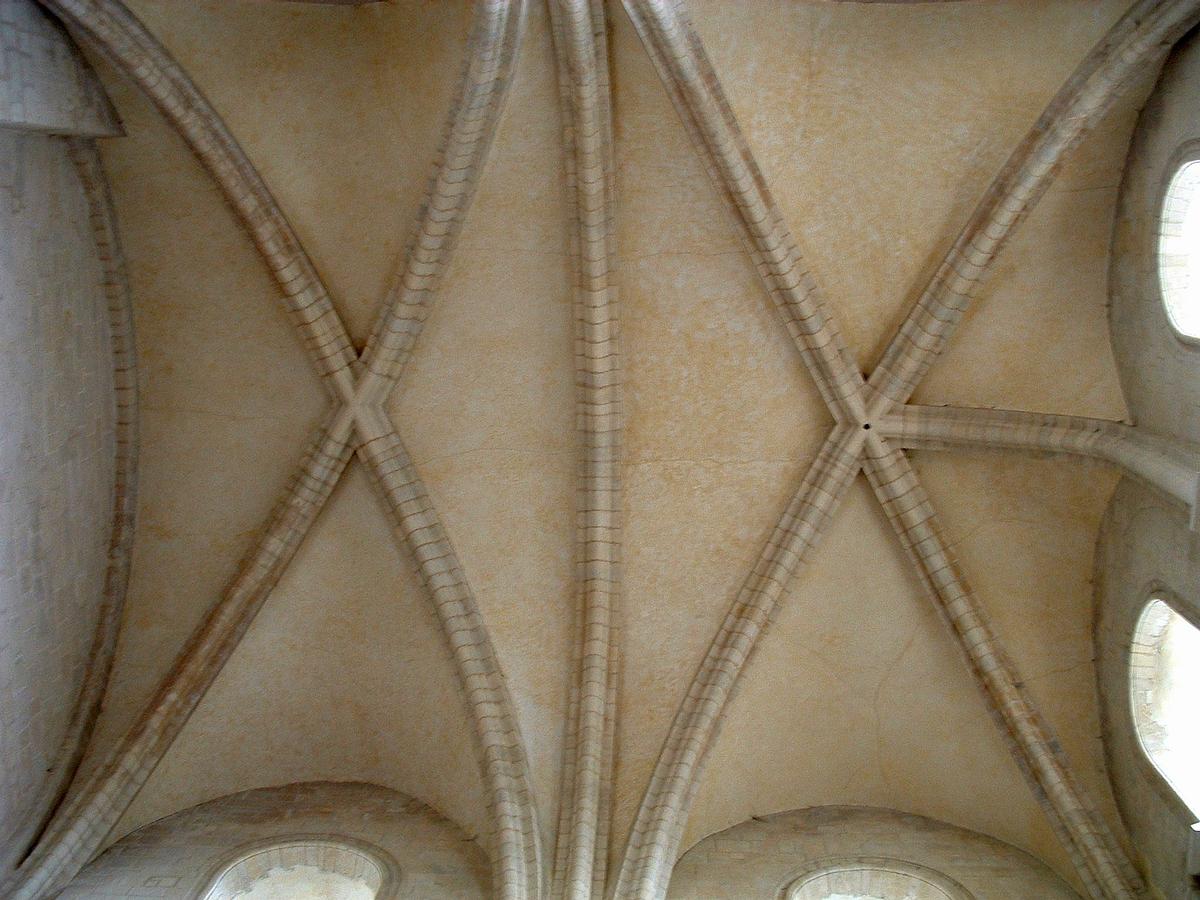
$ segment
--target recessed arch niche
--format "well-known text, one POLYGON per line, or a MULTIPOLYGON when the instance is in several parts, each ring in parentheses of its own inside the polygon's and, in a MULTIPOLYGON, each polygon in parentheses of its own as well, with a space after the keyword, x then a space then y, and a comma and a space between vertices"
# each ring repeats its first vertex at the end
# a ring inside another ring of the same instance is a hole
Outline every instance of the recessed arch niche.
POLYGON ((201 892, 200 900, 356 900, 388 900, 396 895, 398 879, 396 867, 382 851, 363 842, 328 836, 296 836, 285 839, 276 839, 237 851, 233 860, 224 864, 201 892))
POLYGON ((898 859, 861 857, 823 860, 817 863, 790 883, 783 893, 783 900, 974 900, 974 896, 960 884, 947 876, 930 868, 898 859))
MULTIPOLYGON (((1200 533, 1182 505, 1145 486, 1125 478, 1118 486, 1103 522, 1096 555, 1095 639, 1105 758, 1116 804, 1150 882, 1168 900, 1192 897, 1192 872, 1188 862, 1196 818, 1148 752, 1155 739, 1138 717, 1131 681, 1146 660, 1142 653, 1147 599, 1169 599, 1171 608, 1194 624, 1200 622, 1200 533)), ((1147 430, 1193 442, 1200 441, 1200 346, 1172 318, 1164 292, 1170 293, 1172 276, 1161 271, 1161 236, 1173 215, 1181 226, 1187 215, 1182 205, 1172 211, 1171 203, 1186 199, 1192 162, 1200 157, 1200 126, 1194 113, 1200 98, 1200 41, 1195 30, 1174 47, 1140 115, 1127 161, 1116 212, 1110 256, 1110 325, 1115 359, 1132 421, 1147 430)), ((1188 263, 1181 257, 1167 262, 1188 263)))

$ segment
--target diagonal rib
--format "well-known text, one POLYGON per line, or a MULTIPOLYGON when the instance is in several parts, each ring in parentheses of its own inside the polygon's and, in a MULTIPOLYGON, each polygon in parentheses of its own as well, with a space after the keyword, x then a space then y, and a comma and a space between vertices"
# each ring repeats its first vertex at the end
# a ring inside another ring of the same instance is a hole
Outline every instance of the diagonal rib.
MULTIPOLYGON (((183 71, 119 0, 46 0, 44 4, 81 28, 106 55, 147 93, 215 177, 286 295, 289 310, 309 353, 339 407, 330 417, 318 455, 336 455, 335 482, 349 459, 351 428, 365 441, 392 429, 380 407, 419 332, 436 280, 448 258, 473 194, 474 184, 498 122, 500 104, 510 78, 524 12, 524 0, 488 0, 478 4, 469 57, 430 191, 420 214, 403 281, 382 307, 383 339, 364 356, 396 372, 358 374, 363 368, 327 293, 275 200, 220 118, 183 71)), ((250 620, 290 558, 303 535, 271 529, 238 580, 259 578, 270 554, 282 553, 282 563, 249 602, 237 588, 217 605, 204 626, 205 640, 191 642, 159 692, 164 703, 185 705, 161 715, 158 698, 123 743, 111 766, 111 791, 104 777, 76 791, 77 799, 62 810, 13 884, 63 884, 87 861, 145 781, 241 637, 250 620), (172 678, 187 678, 193 668, 203 672, 207 682, 179 681, 186 689, 181 698, 172 678), (248 603, 245 619, 237 612, 248 603)), ((477 736, 493 827, 494 884, 504 898, 534 898, 540 895, 540 838, 515 714, 473 599, 464 582, 460 605, 476 622, 465 632, 455 618, 442 617, 444 635, 450 643, 477 736), (477 702, 480 658, 493 668, 501 690, 489 689, 488 702, 477 702), (467 633, 476 640, 476 652, 464 655, 457 642, 467 633)), ((316 477, 302 477, 294 487, 300 500, 323 503, 332 487, 316 477)), ((425 579, 439 616, 446 594, 438 579, 425 579)), ((423 575, 439 562, 425 558, 426 543, 413 548, 423 575)), ((426 495, 413 471, 407 489, 426 495)), ((437 520, 431 506, 423 514, 437 520)))
POLYGON ((999 251, 1054 180, 1066 155, 1096 126, 1119 95, 1146 66, 1160 58, 1200 17, 1200 0, 1138 0, 1093 49, 1059 91, 995 179, 890 345, 868 381, 875 395, 870 400, 871 416, 879 416, 907 400, 948 342, 999 251))
POLYGON ((476 189, 512 79, 525 11, 525 0, 483 0, 477 4, 467 61, 451 108, 432 176, 404 256, 373 326, 363 358, 370 379, 393 384, 401 375, 432 304, 433 296, 448 263, 476 189))
POLYGON ((74 786, 67 802, 60 808, 30 856, 0 889, 0 894, 10 900, 37 900, 60 891, 102 846, 105 839, 159 763, 236 647, 306 536, 349 460, 351 423, 347 414, 331 415, 315 435, 256 546, 242 566, 234 582, 194 632, 146 708, 104 764, 84 782, 74 786))
POLYGON ((288 311, 329 390, 331 377, 354 366, 355 353, 335 311, 328 293, 282 211, 257 172, 209 102, 170 55, 119 0, 40 0, 44 6, 82 31, 117 68, 138 85, 176 129, 215 180, 248 231, 284 295, 288 311))
POLYGON ((771 535, 712 642, 673 721, 637 815, 624 856, 613 896, 619 900, 660 900, 664 895, 704 762, 718 732, 726 704, 759 639, 796 571, 827 529, 833 515, 860 468, 859 458, 865 432, 856 426, 839 426, 832 431, 771 535))
POLYGON ((997 636, 990 618, 972 593, 942 537, 940 525, 921 484, 903 452, 891 448, 884 439, 872 433, 865 444, 864 468, 877 496, 931 597, 935 602, 985 695, 989 707, 1005 731, 1012 753, 1051 822, 1091 896, 1108 900, 1128 900, 1144 896, 1144 885, 1070 767, 1054 735, 1024 688, 1024 683, 997 636))
POLYGON ((836 420, 862 422, 865 416, 862 399, 863 378, 846 347, 840 332, 826 311, 816 285, 752 155, 699 38, 678 0, 624 0, 624 5, 739 232, 774 303, 826 403, 836 420))
POLYGON ((400 439, 381 410, 375 409, 360 418, 361 441, 355 450, 387 506, 394 531, 410 551, 443 630, 460 679, 480 754, 493 831, 494 893, 505 900, 540 897, 541 864, 538 829, 528 776, 528 765, 511 698, 485 623, 457 556, 424 485, 400 439))

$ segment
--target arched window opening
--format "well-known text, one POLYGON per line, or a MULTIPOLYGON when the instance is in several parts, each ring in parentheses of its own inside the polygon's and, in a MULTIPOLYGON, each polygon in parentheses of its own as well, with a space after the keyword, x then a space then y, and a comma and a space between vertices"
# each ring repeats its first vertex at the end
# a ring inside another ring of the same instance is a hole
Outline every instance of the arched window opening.
POLYGON ((1164 198, 1160 217, 1158 251, 1158 269, 1162 298, 1171 324, 1180 335, 1189 339, 1200 340, 1200 160, 1193 159, 1180 166, 1170 180, 1164 198))
POLYGON ((857 858, 824 861, 809 869, 787 887, 784 893, 785 900, 973 900, 973 895, 958 883, 944 874, 916 864, 894 859, 857 858))
POLYGON ((370 851, 337 841, 317 839, 297 839, 264 847, 246 854, 221 872, 204 895, 204 900, 337 900, 373 900, 386 896, 385 885, 391 880, 386 863, 373 857, 370 851))
POLYGON ((315 866, 273 867, 261 878, 255 881, 246 892, 236 895, 243 900, 374 900, 376 892, 365 882, 337 873, 329 872, 315 866))
POLYGON ((1162 599, 1154 598, 1147 603, 1135 627, 1130 662, 1131 711, 1138 738, 1146 755, 1196 817, 1200 819, 1200 631, 1162 599))

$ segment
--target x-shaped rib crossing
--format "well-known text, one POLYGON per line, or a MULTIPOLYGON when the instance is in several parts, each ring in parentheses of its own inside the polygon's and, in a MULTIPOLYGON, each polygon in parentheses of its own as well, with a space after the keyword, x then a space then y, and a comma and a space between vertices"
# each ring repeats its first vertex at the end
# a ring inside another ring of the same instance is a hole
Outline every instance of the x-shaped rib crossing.
MULTIPOLYGON (((678 711, 634 824, 613 893, 621 900, 663 897, 701 772, 729 696, 790 578, 825 530, 849 484, 863 471, 950 628, 1090 894, 1105 898, 1136 898, 1145 888, 1083 792, 950 554, 931 506, 902 448, 970 445, 1051 450, 1103 457, 1197 508, 1197 453, 1117 423, 1008 411, 934 410, 905 404, 947 341, 998 250, 1047 187, 1065 153, 1093 127, 1125 82, 1200 19, 1200 0, 1138 0, 1068 81, 1005 167, 869 379, 857 370, 779 213, 680 0, 623 0, 836 423, 715 637, 678 711)), ((183 652, 150 704, 104 766, 74 789, 28 859, 0 894, 34 900, 59 890, 92 857, 187 721, 292 558, 354 453, 365 464, 400 537, 415 557, 454 659, 476 736, 492 825, 493 891, 506 900, 541 897, 542 855, 523 744, 494 651, 459 563, 384 406, 404 368, 470 202, 512 73, 523 0, 479 0, 467 67, 405 265, 381 307, 364 352, 357 354, 325 288, 265 185, 212 108, 174 61, 118 0, 40 0, 90 39, 152 99, 213 175, 246 226, 284 293, 290 314, 333 402, 250 559, 183 652)), ((569 117, 568 159, 580 269, 578 310, 585 432, 581 521, 583 615, 564 797, 556 894, 583 899, 603 891, 607 794, 613 729, 611 603, 618 590, 619 384, 611 287, 613 193, 603 7, 599 0, 551 0, 569 117)))
POLYGON ((948 340, 998 250, 1050 183, 1064 154, 1098 121, 1128 79, 1196 22, 1200 2, 1145 0, 1134 5, 1076 71, 998 177, 868 381, 854 365, 759 171, 702 45, 679 0, 624 0, 625 6, 734 221, 782 318, 836 423, 720 628, 673 722, 635 821, 615 889, 618 900, 663 898, 701 770, 734 685, 793 573, 816 543, 856 474, 863 471, 1011 740, 1012 748, 1089 892, 1095 897, 1124 898, 1142 895, 1144 885, 1082 789, 952 557, 930 502, 904 453, 889 440, 901 409, 948 340))
POLYGON ((46 0, 45 6, 77 26, 147 93, 217 180, 283 290, 290 315, 334 403, 310 445, 255 550, 228 591, 190 641, 146 710, 106 763, 60 809, 31 856, 3 889, 6 897, 39 898, 60 889, 95 852, 186 722, 297 550, 354 453, 364 463, 391 516, 393 528, 412 553, 451 652, 472 722, 490 814, 495 893, 507 899, 539 896, 542 864, 526 759, 513 706, 472 592, 425 488, 383 407, 404 369, 469 206, 511 78, 524 3, 490 0, 478 3, 469 59, 455 100, 433 180, 420 211, 404 265, 381 306, 365 350, 358 356, 321 280, 273 197, 215 111, 170 56, 118 0, 46 0))

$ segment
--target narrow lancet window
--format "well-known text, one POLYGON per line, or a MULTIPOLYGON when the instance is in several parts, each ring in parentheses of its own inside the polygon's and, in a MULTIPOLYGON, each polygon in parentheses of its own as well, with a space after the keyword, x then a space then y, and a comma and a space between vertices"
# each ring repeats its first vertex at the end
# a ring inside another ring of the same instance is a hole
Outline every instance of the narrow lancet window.
POLYGON ((1131 654, 1130 681, 1132 715, 1139 740, 1146 755, 1195 816, 1200 819, 1200 631, 1162 599, 1153 597, 1145 607, 1135 629, 1131 654))
POLYGON ((1175 173, 1167 187, 1160 216, 1158 251, 1158 268, 1162 298, 1171 324, 1180 335, 1190 340, 1200 340, 1200 160, 1192 160, 1183 164, 1175 173))
POLYGON ((261 848, 240 858, 221 873, 204 896, 204 900, 376 900, 388 877, 384 865, 366 851, 337 841, 301 839, 261 848))

